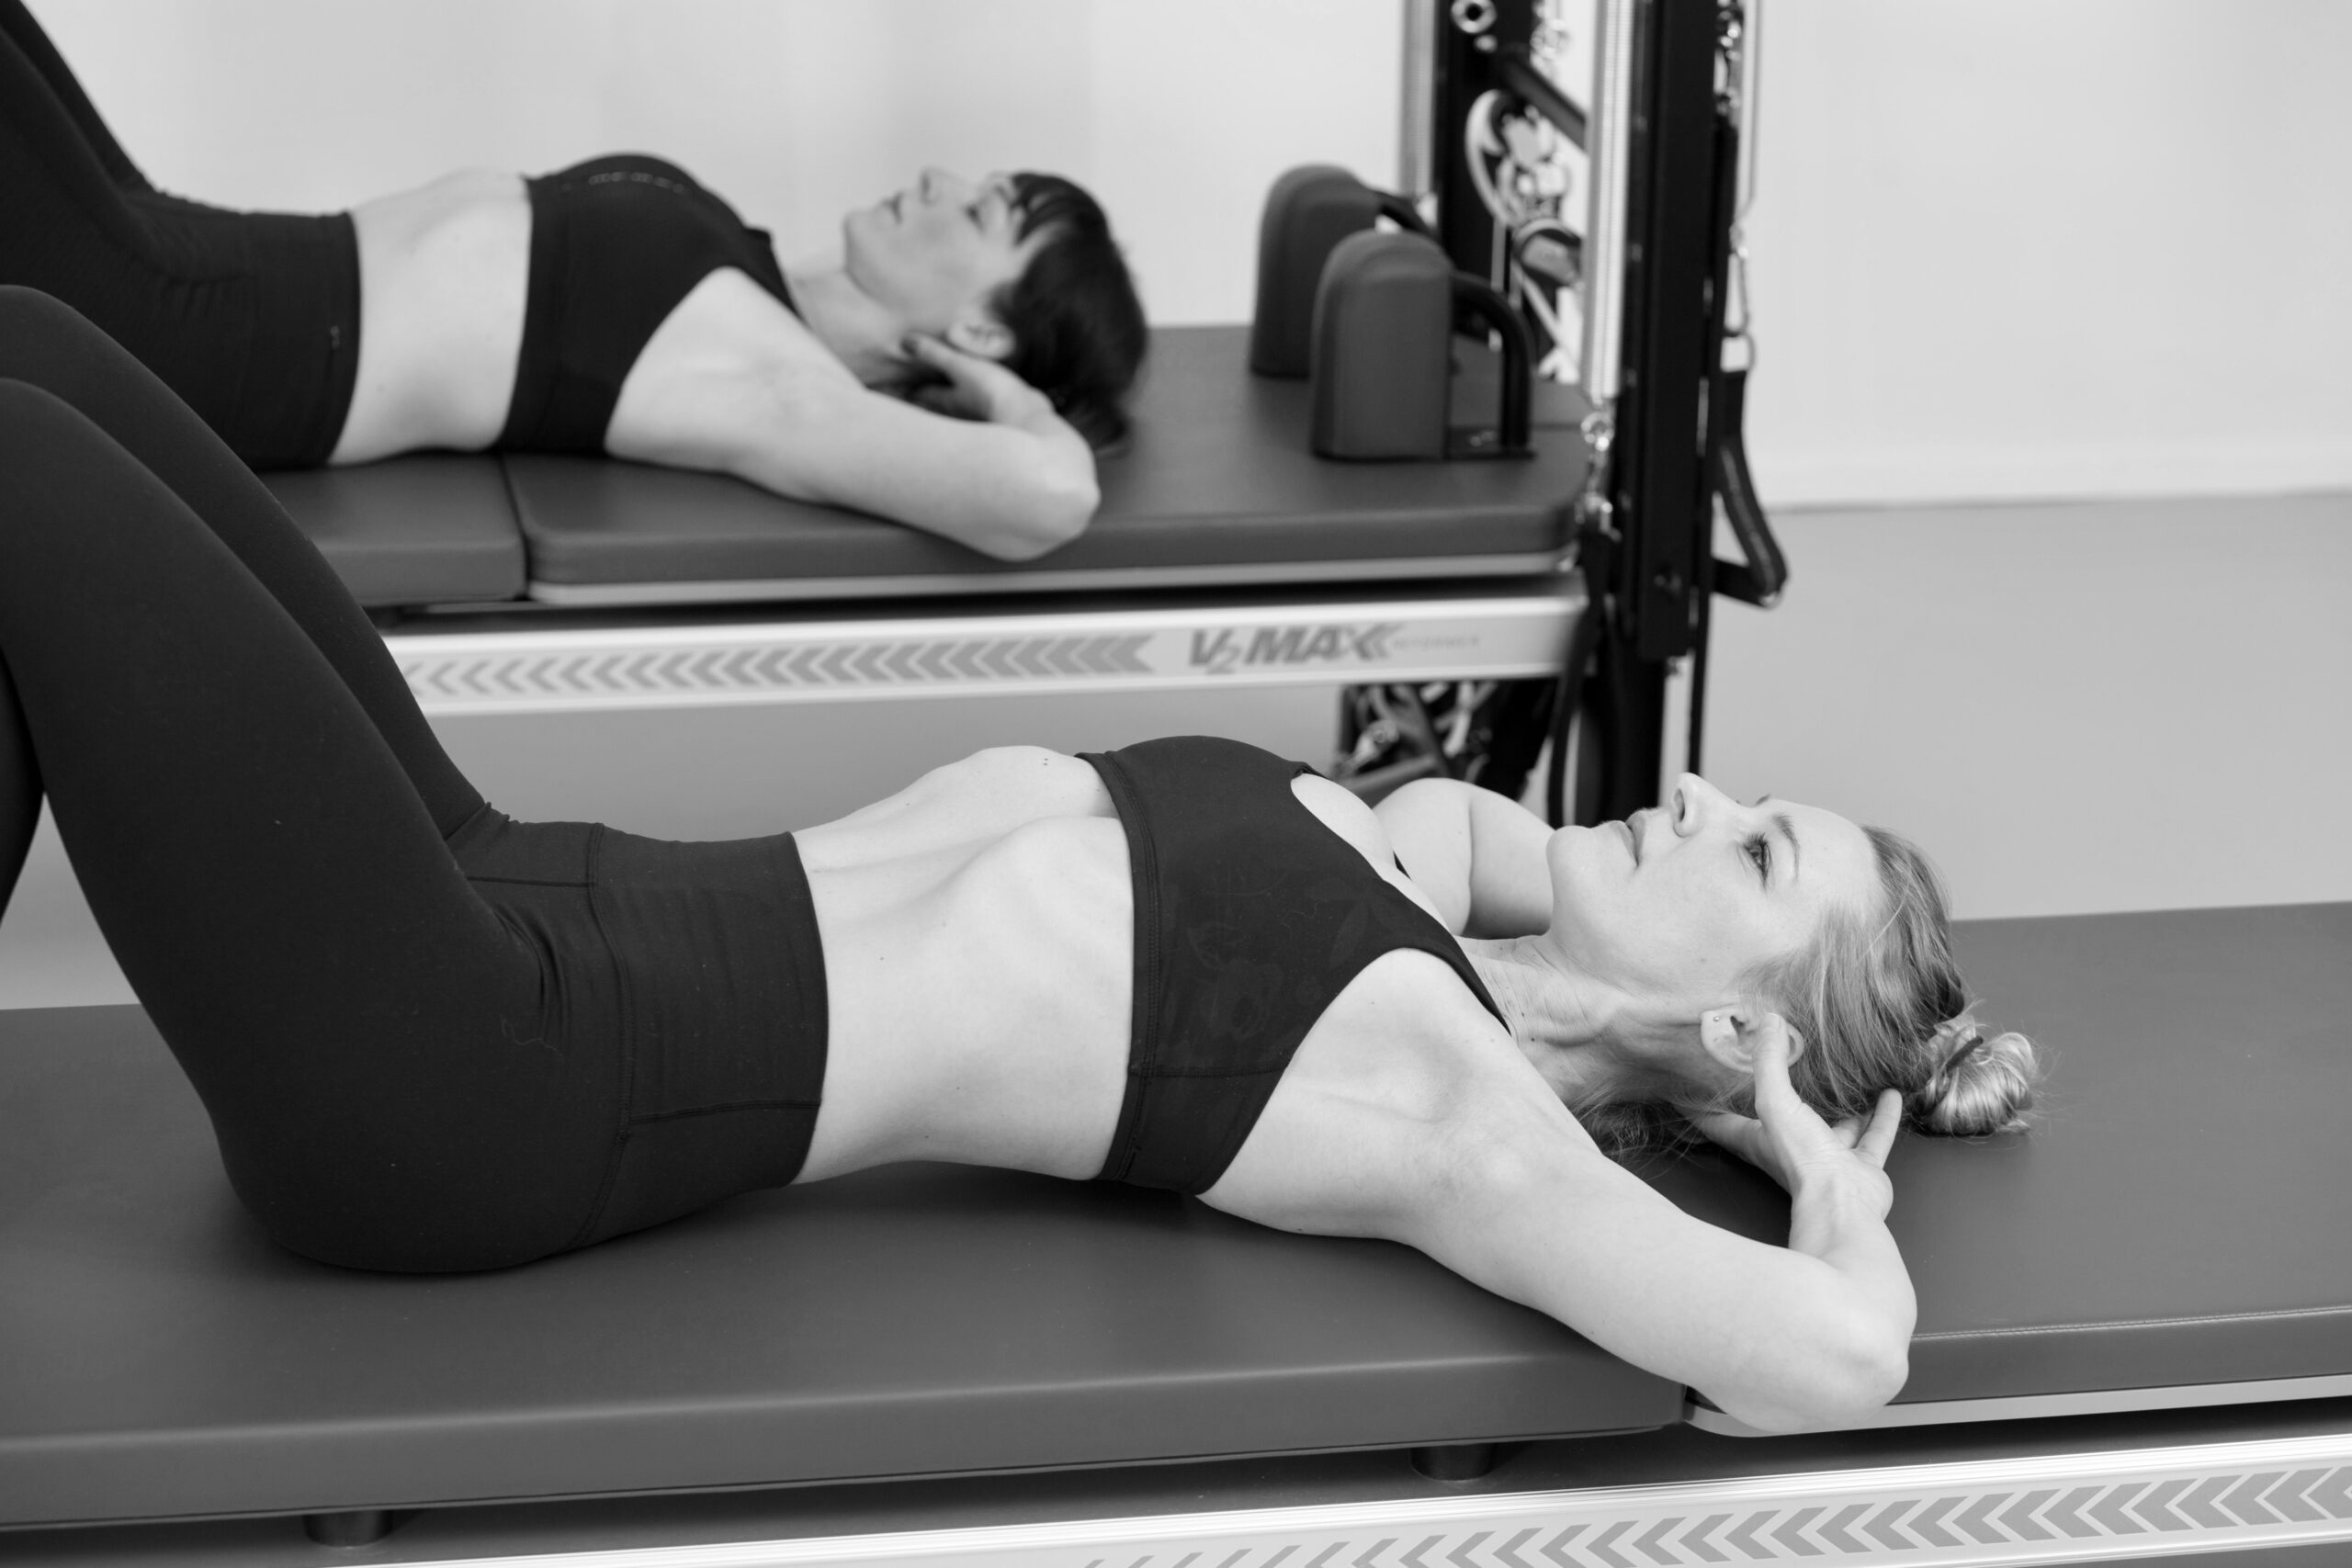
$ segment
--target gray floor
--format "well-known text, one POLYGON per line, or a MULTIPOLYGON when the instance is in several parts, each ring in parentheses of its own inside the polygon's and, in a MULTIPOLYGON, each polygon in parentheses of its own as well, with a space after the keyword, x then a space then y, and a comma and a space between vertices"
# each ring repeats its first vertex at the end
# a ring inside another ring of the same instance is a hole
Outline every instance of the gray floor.
MULTIPOLYGON (((2352 495, 1802 513, 1775 520, 1792 569, 1790 594, 1773 612, 1722 606, 1710 678, 1703 771, 1726 790, 1809 800, 1914 835, 1945 868, 1963 918, 2352 898, 2352 837, 2340 810, 2352 758, 2352 495)), ((925 767, 987 744, 1019 740, 1070 750, 1114 745, 1151 734, 1209 729, 1314 759, 1332 744, 1332 694, 1304 690, 1141 700, 1005 698, 662 713, 612 719, 464 720, 443 728, 453 752, 496 801, 518 815, 603 818, 640 831, 690 837, 766 831, 824 819, 894 789, 925 767)), ((0 1007, 129 999, 46 825, 0 930, 0 1007)))

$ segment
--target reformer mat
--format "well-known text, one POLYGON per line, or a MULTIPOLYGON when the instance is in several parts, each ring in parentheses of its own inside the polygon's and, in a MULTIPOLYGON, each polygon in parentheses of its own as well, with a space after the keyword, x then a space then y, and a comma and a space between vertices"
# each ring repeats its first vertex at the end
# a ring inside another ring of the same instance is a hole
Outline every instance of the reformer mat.
MULTIPOLYGON (((1538 570, 1567 543, 1566 509, 1583 481, 1587 447, 1574 425, 1584 406, 1573 389, 1548 387, 1530 457, 1468 461, 1353 463, 1317 458, 1307 449, 1308 383, 1253 377, 1247 370, 1247 330, 1237 326, 1157 329, 1126 447, 1101 460, 1102 507, 1084 535, 1034 562, 997 562, 934 536, 834 509, 793 502, 727 479, 593 459, 517 456, 505 459, 529 556, 532 596, 559 604, 715 600, 754 592, 877 592, 888 579, 900 592, 980 592, 1067 581, 1266 581, 1410 575, 1538 570)), ((1492 378, 1472 373, 1457 379, 1468 402, 1492 378)))
POLYGON ((373 606, 508 601, 522 595, 527 581, 523 537, 514 522, 505 476, 495 457, 418 453, 364 466, 266 473, 260 477, 363 604, 373 606))
MULTIPOLYGON (((1888 1161, 1896 1196, 1891 1221, 1920 1301, 1907 1384, 1887 1417, 1993 1418, 2352 1393, 2352 1144, 2341 1128, 2352 1098, 2352 903, 1963 922, 1958 928, 1959 962, 1988 1021, 2033 1036, 2052 1069, 2037 1132, 1978 1141, 1902 1137, 1888 1161)), ((1759 1238, 1785 1238, 1785 1205, 1770 1185, 1744 1170, 1715 1173, 1692 1165, 1658 1183, 1687 1207, 1759 1238)))
MULTIPOLYGON (((305 1264, 266 1243, 228 1194, 200 1109, 137 1009, 0 1013, 0 1525, 325 1510, 1471 1441, 1664 1426, 1681 1415, 1684 1393, 1388 1244, 1296 1237, 1245 1224, 1170 1195, 947 1167, 906 1167, 736 1201, 685 1222, 503 1274, 439 1279, 368 1276, 305 1264)), ((1923 1301, 1906 1404, 2090 1394, 2129 1409, 2152 1387, 2232 1404, 2253 1384, 2313 1393, 2352 1372, 2352 1257, 2341 1208, 2352 1165, 2339 1124, 2352 1096, 2352 904, 2018 920, 1963 926, 1961 956, 1992 1018, 2037 1035, 2054 1060, 2047 1123, 2030 1137, 1897 1145, 1895 1227, 1923 1301)), ((1762 1179, 1708 1153, 1650 1174, 1679 1203, 1755 1235, 1778 1235, 1786 1210, 1762 1179)))
MULTIPOLYGON (((1034 562, 1002 563, 932 535, 854 513, 786 500, 730 478, 605 459, 524 455, 422 455, 353 468, 264 476, 363 604, 384 608, 517 600, 610 606, 776 600, 1403 581, 1546 573, 1568 541, 1567 508, 1583 482, 1587 449, 1576 426, 1586 407, 1574 388, 1541 388, 1532 457, 1450 462, 1341 463, 1307 452, 1307 384, 1250 376, 1245 327, 1159 328, 1126 447, 1101 460, 1102 508, 1081 537, 1034 562)), ((1492 377, 1473 370, 1460 377, 1463 422, 1479 419, 1492 377)))

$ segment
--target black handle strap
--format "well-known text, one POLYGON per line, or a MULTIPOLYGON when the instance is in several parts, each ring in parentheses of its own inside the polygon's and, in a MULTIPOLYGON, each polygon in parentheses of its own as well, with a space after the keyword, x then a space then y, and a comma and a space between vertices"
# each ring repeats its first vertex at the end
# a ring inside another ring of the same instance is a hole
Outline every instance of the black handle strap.
POLYGON ((1745 565, 1717 559, 1714 563, 1714 586, 1717 593, 1768 608, 1779 600, 1787 581, 1787 566, 1755 489, 1744 444, 1744 404, 1747 369, 1719 370, 1711 382, 1708 416, 1709 464, 1716 492, 1747 560, 1745 565))
POLYGON ((1369 190, 1379 214, 1387 218, 1404 231, 1435 239, 1417 208, 1409 198, 1398 194, 1375 190, 1369 190))
MULTIPOLYGON (((1571 635, 1550 716, 1550 743, 1544 794, 1546 821, 1555 828, 1569 823, 1566 765, 1570 732, 1591 683, 1600 686, 1599 707, 1605 721, 1616 705, 1607 699, 1616 673, 1609 651, 1616 645, 1614 592, 1617 536, 1605 525, 1588 520, 1577 527, 1577 565, 1586 586, 1587 601, 1571 635), (1592 669, 1597 657, 1603 668, 1592 669)), ((1605 744, 1611 727, 1606 722, 1585 728, 1585 744, 1605 744)))
POLYGON ((1478 279, 1457 272, 1453 282, 1455 310, 1474 315, 1498 335, 1502 349, 1499 434, 1492 446, 1474 442, 1471 450, 1448 455, 1526 454, 1531 448, 1532 347, 1525 321, 1497 289, 1478 279))

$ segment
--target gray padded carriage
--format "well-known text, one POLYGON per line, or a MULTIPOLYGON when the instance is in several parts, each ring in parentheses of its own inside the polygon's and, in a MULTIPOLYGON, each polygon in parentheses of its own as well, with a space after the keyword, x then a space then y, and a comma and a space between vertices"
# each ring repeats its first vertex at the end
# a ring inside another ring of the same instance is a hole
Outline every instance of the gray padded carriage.
POLYGON ((448 454, 406 456, 363 467, 267 473, 261 477, 364 605, 376 606, 511 601, 523 595, 527 582, 523 538, 514 520, 504 472, 496 458, 448 454))
MULTIPOLYGON (((1683 1392, 1387 1243, 1290 1237, 1165 1194, 938 1166, 905 1167, 740 1199, 692 1219, 523 1269, 456 1279, 367 1276, 304 1263, 266 1243, 228 1194, 199 1106, 137 1009, 0 1014, 0 1526, 251 1512, 303 1512, 1477 1441, 1662 1427, 1683 1414, 1683 1392)), ((1923 1314, 1901 1412, 2015 1414, 2018 1398, 2079 1412, 2344 1391, 2352 1368, 2352 1263, 2341 1213, 2352 1170, 2340 1120, 2352 1097, 2352 905, 1999 921, 1962 927, 1960 956, 2003 1019, 2039 1036, 2055 1059, 2047 1123, 2032 1136, 1897 1145, 1894 1226, 1918 1284, 1923 1314)), ((1649 1174, 1686 1209, 1771 1240, 1781 1235, 1786 1207, 1763 1179, 1709 1153, 1649 1174)))
MULTIPOLYGON (((266 476, 365 604, 386 607, 534 598, 552 604, 619 605, 1144 588, 1399 581, 1539 574, 1550 570, 1568 540, 1567 507, 1584 479, 1583 404, 1571 389, 1544 389, 1532 457, 1439 463, 1341 463, 1315 458, 1306 448, 1306 384, 1249 376, 1242 327, 1159 329, 1127 447, 1100 463, 1103 504, 1084 536, 1037 561, 1002 564, 932 535, 835 509, 788 501, 731 479, 599 459, 526 455, 415 457, 358 468, 266 476)), ((1460 377, 1463 421, 1476 419, 1489 377, 1460 377)))

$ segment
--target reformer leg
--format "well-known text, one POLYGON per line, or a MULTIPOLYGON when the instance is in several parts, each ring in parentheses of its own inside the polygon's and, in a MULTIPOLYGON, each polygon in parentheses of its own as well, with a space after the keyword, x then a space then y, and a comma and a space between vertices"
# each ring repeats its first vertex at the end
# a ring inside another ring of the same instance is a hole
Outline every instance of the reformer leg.
POLYGON ((358 1509, 302 1515, 303 1533, 312 1541, 331 1548, 358 1548, 380 1541, 413 1516, 414 1510, 358 1509))
POLYGON ((43 789, 95 914, 135 988, 205 1102, 239 1196, 281 1243, 312 1257, 368 1268, 444 1269, 503 1266, 563 1248, 594 1213, 612 1137, 617 1065, 550 1047, 542 953, 475 894, 443 840, 481 801, 440 751, 371 626, 265 491, 189 411, 87 323, 28 291, 0 289, 0 661, 10 693, 0 731, 0 863, 14 867, 43 789))
POLYGON ((1427 1479, 1448 1483, 1460 1483, 1476 1480, 1489 1473, 1500 1460, 1501 1446, 1493 1442, 1424 1446, 1409 1450, 1408 1458, 1413 1469, 1427 1479))

